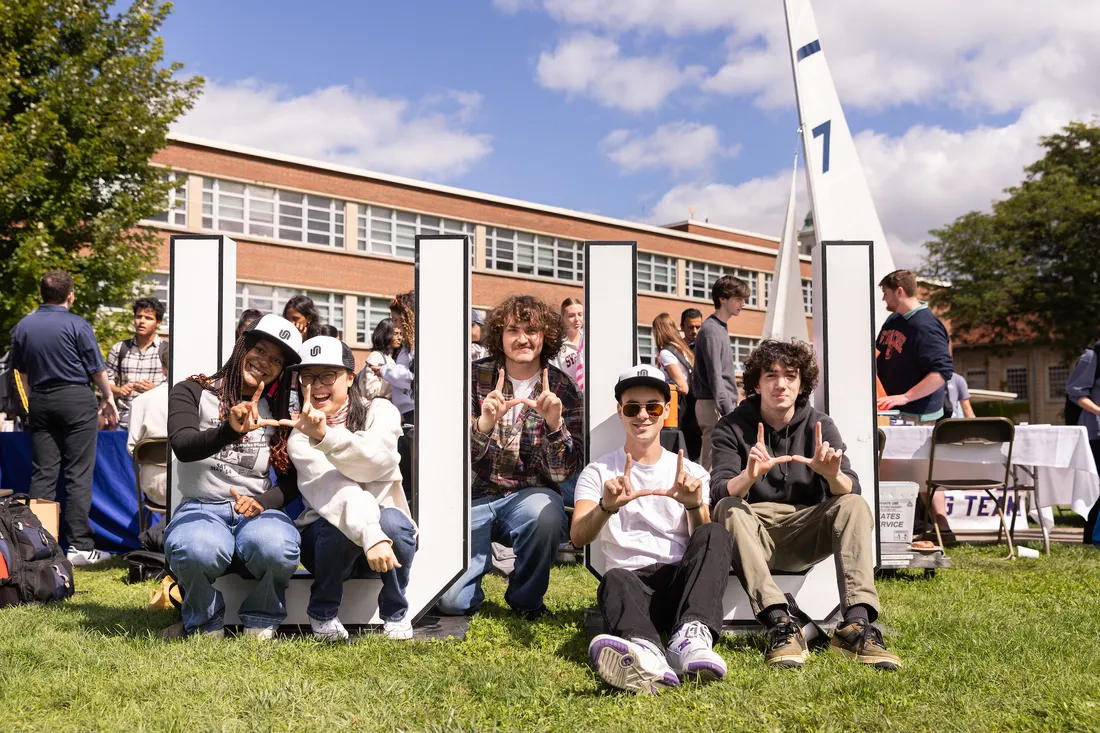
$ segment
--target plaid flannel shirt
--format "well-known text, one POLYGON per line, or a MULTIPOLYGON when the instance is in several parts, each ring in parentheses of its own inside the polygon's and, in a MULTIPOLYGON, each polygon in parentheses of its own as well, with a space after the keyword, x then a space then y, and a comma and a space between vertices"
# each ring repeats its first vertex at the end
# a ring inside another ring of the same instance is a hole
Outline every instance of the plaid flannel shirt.
MULTIPOLYGON (((571 477, 582 464, 584 445, 584 401, 582 395, 568 376, 555 367, 549 366, 548 380, 550 388, 562 402, 563 426, 557 433, 549 433, 544 421, 533 408, 523 406, 514 424, 501 420, 488 435, 480 433, 476 426, 483 400, 495 389, 499 370, 504 366, 489 357, 472 363, 471 415, 470 434, 472 469, 472 497, 503 496, 528 487, 553 487, 571 477)), ((510 380, 506 379, 503 390, 505 399, 512 399, 513 390, 510 380)), ((530 399, 537 399, 542 391, 541 380, 535 387, 530 399)))
MULTIPOLYGON (((142 353, 133 337, 123 342, 118 342, 110 349, 105 364, 110 382, 118 386, 148 379, 155 387, 165 381, 160 360, 160 337, 155 335, 152 344, 142 353), (120 364, 121 346, 126 342, 130 343, 128 352, 120 364)), ((132 403, 140 393, 132 392, 126 396, 117 396, 115 401, 119 416, 118 424, 121 429, 128 426, 132 403)))

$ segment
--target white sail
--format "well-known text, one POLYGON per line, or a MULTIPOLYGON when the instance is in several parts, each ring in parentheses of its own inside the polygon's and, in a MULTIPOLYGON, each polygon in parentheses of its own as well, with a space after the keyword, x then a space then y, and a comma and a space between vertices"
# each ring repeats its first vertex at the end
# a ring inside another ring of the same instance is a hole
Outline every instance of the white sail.
MULTIPOLYGON (((895 268, 894 263, 832 79, 809 0, 784 0, 798 110, 803 132, 803 141, 815 231, 817 241, 873 241, 875 283, 895 268)), ((875 312, 876 327, 880 326, 888 314, 880 301, 875 312)))
POLYGON ((802 298, 800 266, 796 225, 796 190, 798 169, 796 153, 792 174, 791 191, 778 253, 768 295, 767 306, 762 336, 767 339, 787 341, 795 337, 804 341, 808 339, 807 322, 802 298))

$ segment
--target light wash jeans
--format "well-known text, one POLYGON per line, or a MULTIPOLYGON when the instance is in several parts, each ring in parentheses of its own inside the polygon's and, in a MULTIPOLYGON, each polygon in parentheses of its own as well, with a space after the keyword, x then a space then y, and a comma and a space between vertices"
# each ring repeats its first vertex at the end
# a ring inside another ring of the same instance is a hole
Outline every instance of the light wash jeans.
POLYGON ((299 565, 299 534, 292 522, 282 511, 269 509, 251 519, 234 512, 232 502, 206 503, 191 499, 179 505, 173 514, 165 535, 165 554, 169 569, 179 584, 183 595, 182 618, 187 633, 216 631, 224 626, 225 604, 221 592, 213 588, 213 582, 226 573, 234 559, 240 560, 257 582, 241 604, 239 615, 244 626, 260 628, 279 625, 286 618, 285 593, 289 581, 299 565))

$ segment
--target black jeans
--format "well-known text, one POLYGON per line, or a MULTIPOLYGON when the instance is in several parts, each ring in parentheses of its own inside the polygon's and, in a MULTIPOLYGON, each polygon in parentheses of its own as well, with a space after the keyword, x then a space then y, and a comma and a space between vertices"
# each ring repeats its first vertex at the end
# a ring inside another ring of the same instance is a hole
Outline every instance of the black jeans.
POLYGON ((722 525, 713 522, 698 527, 691 536, 683 557, 678 563, 653 565, 639 570, 614 569, 605 574, 598 590, 598 602, 608 633, 627 639, 635 638, 649 640, 660 646, 662 634, 670 634, 686 622, 697 621, 707 624, 716 640, 721 632, 723 613, 723 598, 730 571, 732 546, 728 532, 722 525))
POLYGON ((89 518, 92 499, 92 481, 96 455, 97 433, 97 400, 89 386, 69 383, 54 383, 35 387, 28 397, 33 469, 30 486, 30 497, 55 500, 59 471, 63 469, 65 506, 61 529, 68 545, 79 550, 90 550, 94 548, 93 533, 89 518))

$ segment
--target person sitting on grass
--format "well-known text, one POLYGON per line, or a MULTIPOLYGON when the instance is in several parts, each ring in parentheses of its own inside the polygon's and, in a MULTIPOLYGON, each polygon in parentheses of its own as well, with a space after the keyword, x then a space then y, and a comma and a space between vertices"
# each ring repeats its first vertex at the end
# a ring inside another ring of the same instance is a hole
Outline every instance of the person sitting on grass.
POLYGON ((176 459, 175 470, 183 500, 173 513, 165 535, 165 556, 169 570, 183 591, 182 622, 164 631, 166 639, 195 634, 223 637, 225 602, 212 581, 228 572, 235 559, 258 581, 241 603, 239 614, 246 633, 264 640, 271 639, 286 616, 285 591, 299 563, 299 534, 289 517, 279 509, 298 496, 297 481, 286 449, 289 430, 276 421, 289 417, 290 374, 283 366, 297 362, 301 338, 294 326, 282 317, 267 314, 247 327, 226 363, 210 378, 200 374, 176 384, 169 393, 168 439, 176 459), (273 488, 268 466, 274 466, 278 481, 273 488), (276 386, 265 395, 265 385, 276 386))
POLYGON ((768 631, 767 663, 800 667, 809 654, 802 629, 790 615, 787 599, 772 577, 771 570, 804 571, 833 554, 835 560, 843 617, 829 645, 834 651, 880 669, 895 670, 902 664, 897 656, 887 651, 880 632, 873 624, 881 609, 874 583, 873 550, 874 517, 860 493, 860 482, 844 454, 845 446, 833 420, 807 403, 819 376, 812 346, 804 342, 765 340, 748 356, 743 379, 747 398, 718 423, 714 432, 714 467, 710 478, 715 521, 724 523, 732 539, 733 566, 750 598, 751 607, 768 631))
POLYGON ((305 341, 299 351, 301 362, 296 366, 302 390, 302 412, 296 420, 282 420, 281 424, 295 428, 288 442, 289 453, 298 475, 299 486, 306 509, 296 522, 302 533, 302 563, 314 575, 307 611, 314 637, 323 641, 346 641, 350 636, 338 618, 345 579, 365 576, 369 570, 381 574, 382 586, 378 600, 385 635, 393 639, 411 639, 412 631, 405 592, 416 547, 416 531, 400 480, 398 440, 402 435, 401 414, 389 400, 378 398, 367 400, 360 394, 354 371, 356 362, 349 346, 333 337, 319 336, 305 341))
POLYGON ((490 356, 473 363, 469 435, 472 467, 471 548, 469 569, 441 597, 436 608, 444 615, 467 615, 476 612, 483 603, 482 576, 492 568, 492 541, 514 548, 516 559, 504 600, 522 617, 533 621, 547 613, 543 600, 557 548, 566 539, 567 525, 562 496, 554 486, 570 478, 579 467, 583 454, 584 398, 570 378, 549 362, 560 351, 563 337, 558 311, 533 296, 512 296, 488 313, 485 340, 490 356))
POLYGON ((709 510, 709 477, 702 467, 664 449, 658 440, 669 410, 670 390, 663 373, 655 367, 639 365, 620 376, 615 388, 618 414, 626 433, 625 446, 595 460, 580 473, 571 531, 572 543, 579 547, 598 540, 606 561, 606 570, 598 590, 598 603, 609 633, 596 636, 589 646, 589 657, 599 676, 613 687, 651 694, 679 684, 681 676, 693 676, 705 681, 724 678, 727 666, 711 646, 721 631, 723 598, 731 563, 730 538, 723 526, 711 522, 709 510), (662 633, 670 637, 666 648, 662 648, 662 633))

